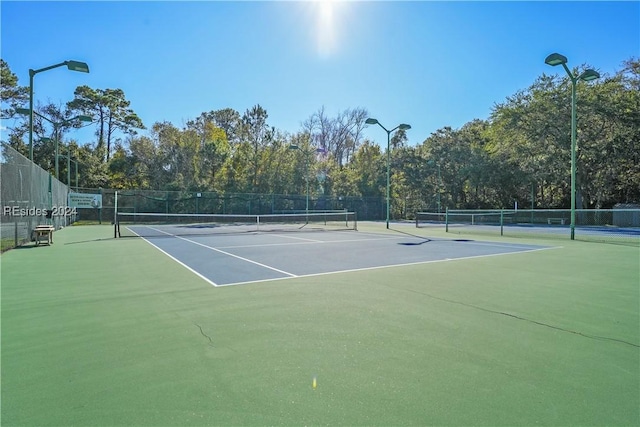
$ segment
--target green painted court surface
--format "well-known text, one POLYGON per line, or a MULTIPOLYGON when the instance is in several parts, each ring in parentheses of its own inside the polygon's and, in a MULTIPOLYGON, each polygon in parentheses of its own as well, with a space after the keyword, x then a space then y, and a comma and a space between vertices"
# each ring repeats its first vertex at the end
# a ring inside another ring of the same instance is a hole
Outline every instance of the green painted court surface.
MULTIPOLYGON (((2 302, 2 426, 51 426, 296 425, 640 425, 640 249, 637 245, 496 238, 500 242, 562 247, 550 250, 377 269, 215 288, 141 239, 113 239, 110 226, 75 226, 55 233, 55 245, 12 250, 1 256, 2 302)), ((359 224, 359 230, 384 232, 384 224, 359 224)), ((451 237, 438 230, 415 230, 431 237, 451 237)))

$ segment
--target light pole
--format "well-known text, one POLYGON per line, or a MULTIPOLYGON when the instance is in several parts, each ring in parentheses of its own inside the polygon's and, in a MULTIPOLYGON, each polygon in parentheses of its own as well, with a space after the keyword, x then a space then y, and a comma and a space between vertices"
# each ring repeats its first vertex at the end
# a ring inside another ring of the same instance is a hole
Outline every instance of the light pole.
POLYGON ((70 162, 74 162, 75 168, 76 191, 78 191, 78 164, 77 160, 72 160, 70 157, 71 154, 69 150, 67 154, 67 155, 60 154, 59 157, 66 158, 67 160, 67 183, 69 187, 70 188, 71 188, 70 175, 70 162))
POLYGON ((438 173, 438 195, 437 193, 438 213, 442 212, 441 211, 441 193, 442 187, 441 189, 442 184, 441 173, 441 167, 439 163, 437 163, 438 173))
POLYGON ((33 113, 34 115, 33 106, 33 86, 34 76, 39 73, 55 68, 63 66, 67 66, 68 69, 74 71, 89 73, 89 68, 87 64, 83 62, 70 60, 39 69, 34 70, 29 68, 29 158, 33 163, 33 113))
POLYGON ((34 114, 52 124, 54 131, 55 153, 55 176, 59 181, 59 166, 58 162, 59 152, 59 144, 58 129, 62 126, 69 124, 77 120, 84 122, 92 122, 92 117, 85 115, 78 115, 72 118, 68 119, 58 122, 54 122, 54 121, 39 113, 38 112, 23 108, 17 108, 16 111, 17 113, 27 115, 34 114))
POLYGON ((436 197, 438 209, 438 213, 442 212, 441 211, 441 182, 442 184, 441 175, 441 168, 440 163, 433 160, 429 160, 427 164, 434 165, 437 167, 437 175, 438 179, 437 184, 437 190, 436 197))
POLYGON ((381 128, 387 132, 387 149, 386 192, 386 228, 389 229, 390 211, 390 134, 397 129, 402 130, 406 130, 411 129, 411 126, 407 124, 401 124, 390 130, 386 129, 377 119, 372 118, 368 118, 365 122, 367 124, 378 124, 381 128))
POLYGON ((587 81, 591 81, 600 77, 599 73, 592 69, 587 69, 579 75, 574 75, 567 66, 567 58, 560 54, 554 53, 545 58, 545 64, 553 66, 562 65, 572 83, 571 88, 571 197, 570 230, 571 240, 574 240, 575 232, 576 189, 576 120, 576 85, 579 80, 587 81))
POLYGON ((306 206, 305 211, 307 216, 309 212, 309 163, 309 159, 311 155, 318 153, 323 153, 325 149, 319 148, 313 149, 310 147, 306 149, 302 148, 295 144, 291 144, 288 148, 292 150, 300 150, 305 157, 305 168, 306 190, 306 206))

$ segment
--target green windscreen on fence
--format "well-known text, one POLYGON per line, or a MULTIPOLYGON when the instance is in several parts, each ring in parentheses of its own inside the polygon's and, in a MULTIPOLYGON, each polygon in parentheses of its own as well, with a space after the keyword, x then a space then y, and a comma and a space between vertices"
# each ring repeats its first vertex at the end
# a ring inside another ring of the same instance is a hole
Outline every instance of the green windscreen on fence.
MULTIPOLYGON (((466 232, 480 233, 509 236, 528 236, 537 235, 565 237, 570 237, 571 215, 571 209, 519 209, 517 210, 448 210, 444 212, 416 212, 415 224, 419 228, 425 227, 444 226, 447 232, 462 234, 466 232)), ((622 205, 618 208, 612 209, 575 209, 575 237, 584 240, 605 241, 614 241, 619 240, 636 242, 640 241, 640 208, 631 208, 627 205, 622 205)))
MULTIPOLYGON (((124 213, 210 214, 259 215, 310 212, 358 212, 358 220, 382 220, 385 216, 385 201, 383 197, 365 197, 310 194, 308 198, 305 194, 220 193, 211 191, 176 191, 141 189, 117 190, 117 211, 124 213)), ((101 212, 89 210, 79 212, 82 220, 98 220, 100 214, 103 220, 113 221, 115 211, 115 189, 79 188, 80 193, 101 193, 103 202, 101 212)))
POLYGON ((264 232, 316 231, 339 230, 357 230, 356 213, 344 211, 340 212, 281 214, 249 215, 221 214, 174 214, 152 213, 117 213, 115 224, 115 236, 120 237, 156 237, 175 236, 264 232))
POLYGON ((48 172, 38 166, 9 146, 3 143, 0 146, 0 205, 1 212, 0 221, 1 251, 18 246, 31 240, 31 233, 34 227, 41 224, 51 224, 57 229, 68 223, 69 219, 66 214, 68 187, 56 179, 48 172))

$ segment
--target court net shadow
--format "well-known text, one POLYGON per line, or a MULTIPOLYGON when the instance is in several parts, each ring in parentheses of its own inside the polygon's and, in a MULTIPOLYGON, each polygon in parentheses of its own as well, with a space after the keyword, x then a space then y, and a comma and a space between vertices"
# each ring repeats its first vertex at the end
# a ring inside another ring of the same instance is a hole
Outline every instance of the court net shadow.
POLYGON ((422 236, 395 229, 390 229, 397 233, 412 237, 421 240, 417 242, 402 242, 398 243, 399 245, 410 246, 417 246, 422 245, 426 243, 437 241, 443 241, 466 242, 471 242, 475 240, 469 239, 436 239, 422 236))

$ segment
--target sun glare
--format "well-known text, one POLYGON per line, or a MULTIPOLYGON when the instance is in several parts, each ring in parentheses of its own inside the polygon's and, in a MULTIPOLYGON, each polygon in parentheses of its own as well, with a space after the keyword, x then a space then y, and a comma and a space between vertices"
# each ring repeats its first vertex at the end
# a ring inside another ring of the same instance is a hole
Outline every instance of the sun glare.
POLYGON ((335 19, 335 13, 338 2, 331 0, 316 0, 317 18, 317 30, 316 37, 318 54, 323 58, 326 58, 332 55, 337 50, 337 31, 335 19))

